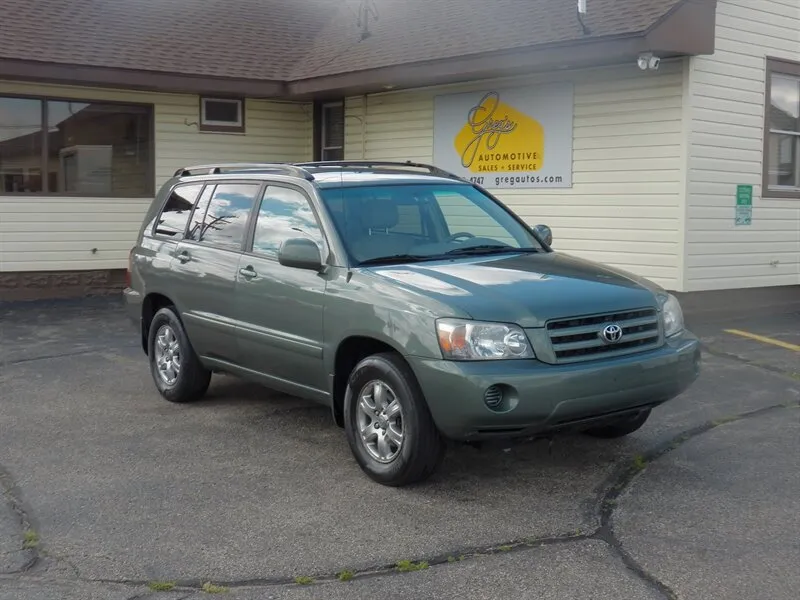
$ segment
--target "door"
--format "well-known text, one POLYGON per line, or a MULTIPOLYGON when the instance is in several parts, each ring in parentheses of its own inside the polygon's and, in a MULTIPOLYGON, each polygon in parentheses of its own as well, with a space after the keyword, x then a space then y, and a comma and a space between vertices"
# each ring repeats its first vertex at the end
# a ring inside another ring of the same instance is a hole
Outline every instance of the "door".
POLYGON ((200 355, 236 364, 239 360, 233 298, 239 261, 252 210, 261 187, 259 182, 227 182, 206 186, 192 216, 186 238, 178 244, 172 264, 173 280, 173 297, 182 313, 183 322, 195 351, 200 355))
POLYGON ((270 184, 264 192, 256 216, 252 241, 240 260, 236 286, 236 313, 241 325, 239 346, 244 366, 263 375, 276 388, 303 396, 322 396, 327 388, 323 356, 323 311, 326 276, 315 271, 283 266, 278 261, 278 253, 282 243, 289 238, 306 237, 316 242, 322 255, 323 235, 307 195, 298 187, 270 184))

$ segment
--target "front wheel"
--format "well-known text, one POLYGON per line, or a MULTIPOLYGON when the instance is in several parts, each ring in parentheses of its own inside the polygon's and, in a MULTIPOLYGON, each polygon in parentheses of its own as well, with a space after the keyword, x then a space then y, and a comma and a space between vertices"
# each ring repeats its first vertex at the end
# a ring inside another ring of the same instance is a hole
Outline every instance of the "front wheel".
POLYGON ((649 409, 641 412, 635 416, 620 420, 598 427, 589 429, 585 431, 586 434, 598 438, 612 439, 626 436, 636 431, 642 427, 650 416, 651 410, 649 409))
POLYGON ((361 469, 372 479, 384 485, 397 487, 425 480, 436 471, 444 455, 445 444, 433 421, 422 393, 411 370, 397 354, 383 353, 366 358, 357 365, 350 376, 344 399, 345 432, 352 452, 361 469))
POLYGON ((205 394, 210 384, 211 372, 203 367, 191 344, 180 320, 172 307, 167 307, 159 310, 153 318, 149 328, 148 345, 148 354, 152 375, 156 386, 161 395, 170 402, 181 403, 196 401, 205 394))

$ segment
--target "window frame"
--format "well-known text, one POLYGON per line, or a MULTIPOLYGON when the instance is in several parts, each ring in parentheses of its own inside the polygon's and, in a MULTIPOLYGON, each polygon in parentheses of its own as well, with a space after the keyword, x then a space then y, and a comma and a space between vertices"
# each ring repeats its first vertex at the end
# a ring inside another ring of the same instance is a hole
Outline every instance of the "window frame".
POLYGON ((22 99, 39 101, 41 110, 41 128, 40 132, 42 145, 39 168, 42 172, 42 192, 5 192, 0 189, 0 197, 10 197, 14 196, 27 197, 101 198, 120 199, 153 198, 156 192, 155 177, 156 170, 155 163, 155 105, 151 103, 96 99, 90 96, 86 98, 59 96, 0 92, 0 98, 22 99), (147 109, 149 118, 149 128, 147 176, 148 187, 146 192, 141 195, 122 195, 87 193, 57 192, 49 192, 49 177, 45 177, 49 148, 49 138, 47 134, 49 119, 48 102, 60 102, 140 107, 147 109))
POLYGON ((326 150, 341 150, 342 160, 344 159, 345 149, 346 131, 343 131, 343 138, 341 146, 326 146, 326 109, 333 107, 339 107, 342 118, 343 124, 346 118, 344 99, 333 100, 315 103, 314 128, 314 159, 320 161, 324 160, 324 154, 326 150))
MULTIPOLYGON (((793 61, 767 56, 766 61, 766 72, 763 141, 762 164, 762 197, 766 199, 791 200, 800 200, 800 164, 797 164, 798 187, 794 188, 770 186, 769 180, 770 158, 770 139, 773 132, 770 126, 770 114, 772 99, 772 75, 780 75, 796 79, 800 82, 800 62, 793 61)), ((795 134, 796 154, 796 162, 800 163, 800 131, 795 134)), ((794 132, 783 132, 790 134, 794 132)))
POLYGON ((246 99, 242 97, 208 96, 203 95, 199 95, 199 114, 198 127, 201 132, 220 133, 238 133, 242 134, 246 133, 246 99), (238 106, 239 119, 235 124, 227 122, 221 121, 208 120, 205 115, 206 111, 206 103, 210 101, 215 102, 234 104, 238 106))
POLYGON ((259 192, 259 196, 255 204, 245 237, 242 254, 257 259, 270 261, 279 264, 279 257, 253 251, 255 233, 262 203, 267 190, 271 187, 279 187, 286 188, 296 191, 305 197, 314 217, 321 235, 322 245, 320 249, 323 264, 330 264, 330 259, 333 254, 328 232, 321 214, 312 196, 301 186, 282 181, 267 180, 259 192))

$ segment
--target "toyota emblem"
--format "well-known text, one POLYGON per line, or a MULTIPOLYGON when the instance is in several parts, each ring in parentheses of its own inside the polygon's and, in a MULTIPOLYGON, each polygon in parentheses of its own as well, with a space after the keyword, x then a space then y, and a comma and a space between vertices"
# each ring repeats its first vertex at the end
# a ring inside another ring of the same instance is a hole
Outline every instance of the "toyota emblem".
POLYGON ((623 335, 622 329, 619 325, 613 324, 608 325, 602 330, 601 335, 605 342, 610 343, 618 343, 621 339, 623 335))

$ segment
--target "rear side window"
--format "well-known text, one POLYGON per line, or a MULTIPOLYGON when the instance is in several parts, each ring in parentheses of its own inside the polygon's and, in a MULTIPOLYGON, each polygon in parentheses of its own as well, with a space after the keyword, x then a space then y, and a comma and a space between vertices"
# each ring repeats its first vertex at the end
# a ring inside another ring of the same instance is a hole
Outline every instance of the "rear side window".
POLYGON ((202 184, 177 185, 173 190, 156 222, 154 230, 155 235, 164 236, 175 239, 182 239, 191 215, 193 208, 203 186, 202 184))
POLYGON ((192 238, 206 244, 233 250, 240 250, 244 240, 250 214, 260 187, 260 183, 225 183, 216 185, 206 210, 202 212, 202 202, 198 204, 192 226, 192 238))

